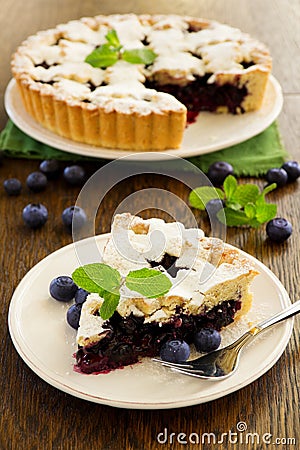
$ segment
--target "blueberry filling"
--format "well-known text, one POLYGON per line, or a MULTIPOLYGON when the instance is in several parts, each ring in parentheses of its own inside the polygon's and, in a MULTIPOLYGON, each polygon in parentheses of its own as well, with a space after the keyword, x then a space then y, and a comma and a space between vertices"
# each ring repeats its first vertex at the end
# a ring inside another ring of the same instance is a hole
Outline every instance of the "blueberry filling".
POLYGON ((208 84, 207 81, 210 78, 211 74, 207 74, 202 77, 198 77, 192 82, 184 86, 180 86, 171 84, 159 85, 154 81, 146 81, 146 87, 151 88, 171 94, 187 107, 188 111, 188 122, 192 122, 200 111, 207 111, 214 112, 220 107, 227 107, 229 112, 233 114, 240 112, 244 112, 241 105, 248 92, 245 86, 239 88, 229 83, 222 85, 215 83, 208 84))
POLYGON ((246 69, 254 65, 255 63, 251 61, 249 62, 244 61, 240 63, 242 64, 240 65, 242 65, 244 69, 246 69))
POLYGON ((58 64, 59 63, 54 63, 50 65, 45 61, 43 61, 43 62, 39 64, 35 64, 35 67, 43 67, 44 69, 48 69, 53 66, 57 66, 58 64))
POLYGON ((36 82, 43 84, 53 85, 55 82, 54 80, 46 81, 40 80, 36 80, 36 82))
POLYGON ((178 258, 167 253, 165 253, 161 261, 160 262, 148 260, 148 261, 152 268, 156 267, 161 266, 168 272, 171 277, 176 278, 177 274, 180 269, 189 269, 186 267, 179 267, 175 266, 175 264, 178 258))
POLYGON ((141 357, 153 357, 159 355, 162 345, 167 341, 173 339, 185 340, 190 345, 193 341, 195 332, 203 328, 211 328, 219 330, 233 322, 235 314, 241 307, 241 300, 230 300, 222 303, 209 310, 197 315, 188 315, 181 312, 179 308, 175 316, 170 319, 167 323, 160 323, 156 322, 148 323, 144 323, 144 318, 131 315, 123 318, 116 311, 111 319, 103 324, 103 328, 107 330, 108 334, 101 341, 94 345, 79 348, 76 354, 76 369, 84 373, 106 373, 117 368, 121 368, 128 365, 138 362, 141 357))

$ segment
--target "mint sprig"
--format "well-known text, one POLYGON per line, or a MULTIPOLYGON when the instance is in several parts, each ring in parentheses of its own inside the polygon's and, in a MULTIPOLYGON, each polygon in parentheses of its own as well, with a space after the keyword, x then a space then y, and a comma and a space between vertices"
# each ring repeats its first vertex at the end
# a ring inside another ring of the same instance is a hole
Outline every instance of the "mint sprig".
POLYGON ((217 213, 218 220, 230 227, 247 226, 257 228, 264 223, 270 220, 276 216, 277 208, 276 204, 270 204, 266 202, 265 197, 268 193, 272 191, 277 187, 275 183, 268 186, 261 191, 257 185, 248 183, 239 185, 236 179, 233 175, 228 175, 224 181, 222 189, 206 186, 199 187, 193 190, 189 196, 189 202, 191 206, 201 210, 205 210, 207 203, 213 199, 218 199, 222 200, 224 204, 224 208, 217 213))
POLYGON ((130 289, 148 298, 155 298, 166 294, 170 289, 172 284, 168 277, 158 270, 145 268, 130 272, 127 276, 122 278, 119 272, 108 265, 101 263, 94 263, 79 267, 73 272, 72 277, 77 286, 86 290, 92 293, 98 293, 104 300, 99 311, 100 316, 105 320, 109 319, 113 314, 117 308, 120 298, 120 288, 124 283, 130 289))
POLYGON ((153 269, 143 268, 143 269, 132 271, 127 275, 125 283, 128 288, 139 293, 148 298, 155 298, 163 295, 167 293, 171 288, 172 284, 168 277, 164 274, 157 270, 153 269))
POLYGON ((105 36, 107 43, 103 44, 92 51, 85 59, 85 61, 94 67, 99 68, 105 68, 110 66, 114 64, 120 59, 128 62, 132 64, 143 64, 147 65, 152 64, 157 56, 151 49, 145 47, 136 49, 127 49, 125 50, 121 44, 118 36, 116 30, 113 29, 108 31, 108 32, 105 36))

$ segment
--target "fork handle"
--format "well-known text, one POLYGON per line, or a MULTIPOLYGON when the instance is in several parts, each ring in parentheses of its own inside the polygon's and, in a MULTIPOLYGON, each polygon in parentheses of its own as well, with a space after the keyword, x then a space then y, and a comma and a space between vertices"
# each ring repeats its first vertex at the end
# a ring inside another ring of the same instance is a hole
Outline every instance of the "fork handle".
POLYGON ((272 326, 297 314, 300 312, 300 300, 297 301, 290 306, 281 311, 270 318, 267 319, 263 321, 257 325, 253 327, 250 331, 253 330, 258 329, 256 333, 272 326))
POLYGON ((264 330, 272 326, 299 313, 300 311, 300 300, 290 306, 271 317, 265 320, 254 326, 241 336, 241 337, 227 347, 234 349, 233 348, 237 351, 250 341, 260 333, 264 330))

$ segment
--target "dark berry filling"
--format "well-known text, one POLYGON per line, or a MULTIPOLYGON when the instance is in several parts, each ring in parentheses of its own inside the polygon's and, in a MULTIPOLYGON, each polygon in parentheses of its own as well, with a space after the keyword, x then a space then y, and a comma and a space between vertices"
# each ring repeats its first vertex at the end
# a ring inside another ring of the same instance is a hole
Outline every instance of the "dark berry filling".
POLYGON ((209 310, 197 315, 188 315, 181 312, 179 308, 175 316, 166 323, 151 322, 153 323, 144 323, 144 318, 131 315, 125 318, 121 317, 116 311, 110 320, 104 323, 103 328, 107 329, 108 333, 100 342, 95 345, 83 347, 79 348, 76 354, 76 369, 84 373, 106 373, 114 369, 123 367, 138 362, 141 357, 153 357, 159 355, 162 345, 167 341, 173 339, 180 339, 185 341, 190 345, 193 341, 194 334, 203 328, 213 328, 219 330, 233 322, 235 314, 241 307, 241 300, 230 300, 222 303, 209 310))
POLYGON ((176 278, 177 274, 180 269, 188 269, 185 267, 179 267, 175 266, 175 264, 178 258, 167 253, 165 253, 161 261, 160 262, 147 260, 153 269, 155 267, 161 266, 168 272, 171 277, 176 278))
POLYGON ((43 61, 43 62, 39 64, 35 64, 35 67, 42 67, 46 69, 48 69, 53 66, 57 66, 58 64, 59 63, 54 63, 50 65, 45 61, 43 61))
POLYGON ((147 87, 171 94, 186 106, 188 111, 188 121, 189 123, 193 122, 200 111, 207 111, 214 112, 220 107, 227 107, 229 112, 233 114, 240 112, 244 112, 241 105, 248 92, 245 86, 239 88, 229 83, 222 85, 215 83, 208 84, 207 81, 212 74, 207 74, 202 77, 198 77, 192 82, 184 86, 180 86, 172 84, 160 85, 152 81, 145 82, 147 87))

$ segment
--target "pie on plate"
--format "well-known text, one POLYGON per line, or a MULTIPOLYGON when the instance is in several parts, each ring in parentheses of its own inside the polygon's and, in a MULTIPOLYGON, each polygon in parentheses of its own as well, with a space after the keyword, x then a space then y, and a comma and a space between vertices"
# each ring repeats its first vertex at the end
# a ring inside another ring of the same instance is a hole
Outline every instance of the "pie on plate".
POLYGON ((52 132, 71 140, 97 146, 134 150, 151 151, 180 147, 187 122, 192 122, 201 110, 237 114, 258 110, 261 106, 271 69, 271 57, 264 45, 237 29, 214 21, 173 15, 128 15, 99 16, 72 21, 29 37, 17 50, 12 59, 12 71, 19 88, 25 108, 34 119, 52 132), (121 45, 120 56, 114 64, 104 67, 95 67, 85 60, 95 49, 107 45, 107 37, 112 31, 116 33, 121 45), (148 64, 128 62, 121 57, 125 52, 151 50, 156 58, 148 64))
POLYGON ((98 312, 104 301, 100 295, 91 293, 83 305, 77 337, 76 370, 85 373, 103 373, 138 362, 143 357, 159 356, 162 345, 169 340, 178 339, 191 343, 196 332, 203 328, 211 328, 219 330, 238 320, 250 311, 252 299, 250 284, 258 272, 251 263, 237 250, 229 246, 219 239, 206 237, 201 230, 193 228, 187 229, 179 222, 168 223, 156 218, 145 220, 127 213, 115 216, 112 226, 112 232, 103 252, 103 262, 118 271, 124 277, 136 269, 153 268, 167 276, 171 282, 171 289, 166 293, 154 298, 139 294, 125 285, 121 286, 119 303, 115 312, 108 320, 104 320, 98 312))

